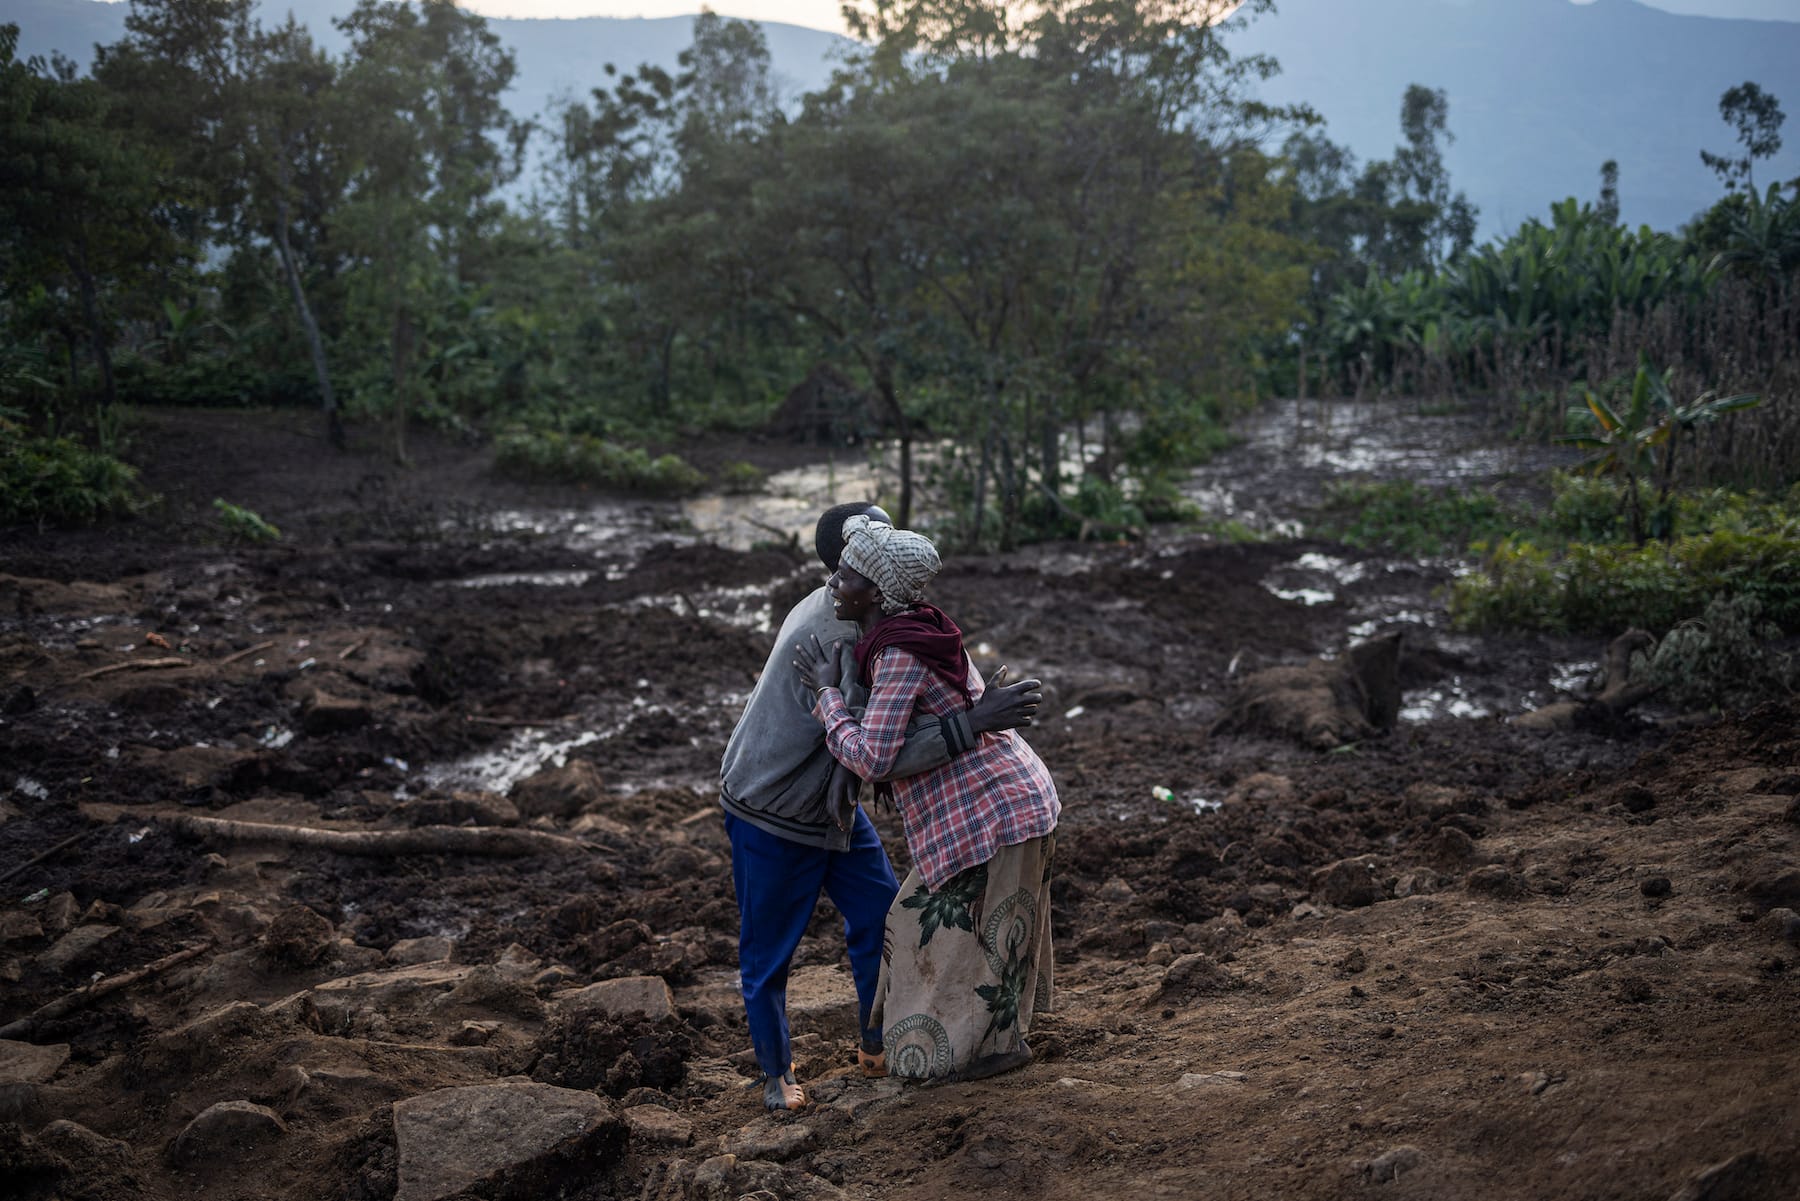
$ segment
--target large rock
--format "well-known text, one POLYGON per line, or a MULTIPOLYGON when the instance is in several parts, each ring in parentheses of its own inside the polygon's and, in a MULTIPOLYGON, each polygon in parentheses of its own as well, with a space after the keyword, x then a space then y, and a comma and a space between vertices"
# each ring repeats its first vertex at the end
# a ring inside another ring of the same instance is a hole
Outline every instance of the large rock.
POLYGON ((589 804, 603 796, 603 784, 598 769, 591 763, 577 759, 563 767, 544 769, 516 784, 510 795, 521 814, 526 817, 548 816, 565 820, 575 817, 589 804))
POLYGON ((37 958, 40 969, 59 974, 73 967, 89 956, 103 943, 119 933, 119 927, 110 925, 85 925, 71 930, 37 958))
POLYGON ((602 981, 555 998, 556 1009, 564 1013, 583 1010, 597 1010, 616 1017, 643 1014, 653 1021, 674 1015, 675 1009, 672 995, 665 980, 654 976, 638 976, 602 981))
POLYGON ((184 1077, 200 1073, 226 1058, 231 1047, 242 1042, 267 1042, 279 1036, 289 1025, 281 1017, 250 1001, 237 1001, 210 1011, 175 1029, 156 1036, 136 1053, 135 1071, 143 1078, 155 1081, 174 1076, 184 1077))
POLYGON ((373 716, 369 706, 363 701, 333 695, 322 690, 316 690, 311 693, 303 703, 301 710, 301 723, 303 731, 310 736, 322 736, 358 729, 369 724, 373 716))
POLYGON ((177 1137, 172 1149, 173 1158, 180 1163, 192 1163, 203 1159, 213 1163, 237 1160, 286 1133, 286 1124, 273 1110, 246 1100, 231 1100, 214 1104, 195 1117, 177 1137))
POLYGON ((27 1083, 42 1083, 50 1080, 69 1058, 71 1049, 67 1044, 41 1045, 9 1040, 0 1040, 0 1084, 27 1083))
POLYGON ((337 949, 337 934, 330 921, 305 905, 295 904, 281 913, 264 931, 260 945, 265 956, 274 963, 286 968, 305 968, 322 962, 337 949))
POLYGON ((1340 861, 1314 873, 1311 883, 1315 900, 1343 908, 1355 908, 1370 905, 1385 898, 1385 889, 1376 874, 1376 862, 1372 857, 1364 856, 1340 861))
POLYGON ((402 1100, 394 1106, 399 1182, 394 1201, 436 1201, 479 1185, 487 1196, 528 1196, 560 1165, 596 1173, 621 1150, 626 1130, 607 1101, 592 1093, 535 1083, 507 1082, 497 1084, 445 1089, 402 1100))

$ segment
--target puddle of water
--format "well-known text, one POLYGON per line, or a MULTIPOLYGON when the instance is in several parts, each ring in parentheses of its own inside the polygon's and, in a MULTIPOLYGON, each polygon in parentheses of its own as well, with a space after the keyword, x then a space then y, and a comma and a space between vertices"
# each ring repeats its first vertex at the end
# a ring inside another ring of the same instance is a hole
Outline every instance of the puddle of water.
POLYGON ((576 570, 515 573, 499 573, 470 577, 450 582, 455 586, 465 588, 503 587, 523 585, 544 586, 581 586, 594 576, 594 571, 576 570))
POLYGON ((1430 689, 1411 690, 1403 694, 1402 705, 1398 716, 1400 721, 1419 722, 1446 717, 1460 719, 1475 719, 1493 716, 1494 709, 1473 699, 1459 677, 1453 677, 1448 685, 1430 689))
POLYGON ((865 455, 782 471, 767 477, 763 492, 745 495, 698 497, 683 504, 682 512, 692 530, 704 540, 742 551, 766 543, 794 541, 803 547, 811 546, 814 528, 820 513, 836 504, 873 498, 898 487, 892 472, 871 463, 865 455))
POLYGON ((1588 691, 1597 682, 1602 666, 1596 661, 1575 661, 1552 665, 1549 683, 1553 691, 1570 694, 1588 691))
MULTIPOLYGON (((1373 607, 1382 614, 1351 626, 1347 632, 1348 638, 1352 643, 1365 640, 1385 628, 1398 625, 1416 625, 1428 628, 1435 626, 1442 615, 1436 612, 1401 609, 1383 612, 1385 606, 1378 602, 1373 607)), ((1400 598, 1390 598, 1390 603, 1400 603, 1400 598)))
POLYGON ((628 726, 631 719, 627 718, 608 730, 587 730, 572 737, 531 729, 516 731, 503 747, 474 754, 448 763, 425 766, 397 792, 404 797, 428 790, 451 791, 464 789, 505 794, 519 781, 543 769, 566 766, 568 752, 613 736, 628 726))

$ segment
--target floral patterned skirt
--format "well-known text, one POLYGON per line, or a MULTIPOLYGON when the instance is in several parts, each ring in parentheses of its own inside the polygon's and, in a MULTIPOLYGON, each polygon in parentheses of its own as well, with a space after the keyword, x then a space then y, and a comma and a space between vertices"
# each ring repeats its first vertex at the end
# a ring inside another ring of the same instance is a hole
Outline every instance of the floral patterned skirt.
POLYGON ((889 1075, 912 1079, 974 1078, 1021 1064, 1030 1058, 1024 1042, 1035 1012, 1051 1008, 1054 971, 1049 889, 1055 848, 1055 833, 999 850, 987 863, 963 871, 932 893, 913 868, 888 914, 873 1021, 883 1025, 889 1075))

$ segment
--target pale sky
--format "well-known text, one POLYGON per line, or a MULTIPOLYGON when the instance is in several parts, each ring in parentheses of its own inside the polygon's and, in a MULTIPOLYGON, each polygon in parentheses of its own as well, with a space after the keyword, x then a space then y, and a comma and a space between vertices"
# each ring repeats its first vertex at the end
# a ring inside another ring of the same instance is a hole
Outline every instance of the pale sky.
MULTIPOLYGON (((703 0, 461 0, 466 7, 491 17, 568 18, 590 16, 641 17, 671 17, 698 13, 703 0)), ((840 0, 707 0, 706 6, 725 16, 771 21, 841 32, 840 0)), ((1650 6, 1677 13, 1800 21, 1800 0, 1640 0, 1650 6)), ((1580 4, 1593 0, 1571 0, 1580 4)))

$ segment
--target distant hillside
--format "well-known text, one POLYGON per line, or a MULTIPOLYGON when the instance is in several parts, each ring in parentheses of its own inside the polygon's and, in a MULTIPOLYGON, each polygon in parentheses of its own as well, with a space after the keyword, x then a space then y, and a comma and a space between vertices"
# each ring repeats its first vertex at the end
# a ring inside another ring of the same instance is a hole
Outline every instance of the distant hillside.
POLYGON ((1735 151, 1735 141, 1716 110, 1722 91, 1751 79, 1779 97, 1788 115, 1784 153, 1757 168, 1758 183, 1800 175, 1800 23, 1678 16, 1629 0, 1600 0, 1585 6, 1549 0, 1278 0, 1278 15, 1261 19, 1232 41, 1233 50, 1274 54, 1284 72, 1264 87, 1268 99, 1309 102, 1327 118, 1330 137, 1351 146, 1361 158, 1388 157, 1399 138, 1399 99, 1412 81, 1447 91, 1454 144, 1446 157, 1454 182, 1480 206, 1484 235, 1511 228, 1563 196, 1597 197, 1601 162, 1613 157, 1620 163, 1622 215, 1629 222, 1674 229, 1717 198, 1720 186, 1699 159, 1699 150, 1735 151))
MULTIPOLYGON (((1398 138, 1399 97, 1410 82, 1446 89, 1455 142, 1447 156, 1454 180, 1480 206, 1484 235, 1510 229, 1565 195, 1594 198, 1602 161, 1619 160, 1624 218, 1674 229, 1716 198, 1719 186, 1698 159, 1701 147, 1724 153, 1736 148, 1716 109, 1720 92, 1749 78, 1779 96, 1790 115, 1784 153, 1758 169, 1759 181, 1800 176, 1800 23, 1673 15, 1630 0, 1574 5, 1565 0, 1279 0, 1277 12, 1232 38, 1236 51, 1273 53, 1284 73, 1264 87, 1270 100, 1309 102, 1328 119, 1328 133, 1366 159, 1389 156, 1398 138)), ((516 52, 521 75, 509 102, 519 115, 534 115, 559 93, 581 95, 602 81, 605 62, 627 68, 648 61, 670 67, 690 39, 691 18, 619 19, 558 20, 492 19, 491 26, 516 52)), ((85 64, 95 43, 119 38, 126 6, 86 0, 4 0, 0 18, 20 23, 25 54, 60 49, 85 64)), ((795 26, 764 23, 772 56, 787 96, 817 87, 828 77, 841 36, 795 26)), ((328 17, 350 10, 353 0, 266 0, 264 13, 294 12, 327 46, 341 46, 328 17)))

